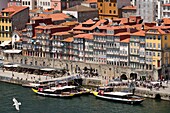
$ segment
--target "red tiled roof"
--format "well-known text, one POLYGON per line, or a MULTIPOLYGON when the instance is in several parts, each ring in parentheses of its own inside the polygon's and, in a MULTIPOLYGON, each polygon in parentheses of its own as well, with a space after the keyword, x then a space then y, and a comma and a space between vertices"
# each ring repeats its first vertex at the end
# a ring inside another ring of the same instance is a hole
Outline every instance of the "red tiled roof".
POLYGON ((63 13, 57 13, 53 14, 39 14, 39 17, 52 18, 52 21, 64 20, 71 17, 69 17, 69 16, 63 13))
POLYGON ((128 32, 123 32, 115 34, 115 36, 121 36, 126 35, 130 35, 130 33, 128 32))
POLYGON ((130 34, 130 35, 137 36, 145 36, 145 31, 140 30, 140 31, 135 32, 130 34))
POLYGON ((97 22, 95 22, 91 19, 87 20, 88 21, 81 23, 84 24, 95 24, 97 22))
POLYGON ((162 30, 161 27, 157 26, 158 27, 154 26, 156 27, 148 28, 148 31, 147 29, 146 34, 166 34, 165 31, 162 30), (158 32, 150 32, 150 30, 156 30, 158 32))
POLYGON ((80 24, 72 29, 77 30, 92 30, 96 28, 96 27, 101 25, 103 23, 107 21, 108 20, 102 19, 104 20, 101 20, 95 23, 93 26, 89 27, 83 27, 82 24, 80 24))
POLYGON ((68 32, 57 32, 52 34, 53 35, 61 35, 59 36, 64 35, 70 35, 70 33, 68 32))
POLYGON ((126 6, 121 9, 125 10, 136 10, 137 8, 138 7, 134 6, 130 5, 132 6, 126 6))
POLYGON ((89 40, 93 39, 93 35, 91 34, 79 34, 73 37, 76 38, 80 38, 89 39, 89 40))
POLYGON ((1 11, 2 12, 8 12, 13 14, 10 14, 10 18, 11 17, 17 13, 29 7, 21 6, 11 6, 9 7, 8 7, 1 11))
POLYGON ((48 29, 59 28, 63 28, 67 26, 65 26, 53 25, 49 25, 45 26, 38 26, 34 28, 44 29, 48 29))
POLYGON ((97 0, 85 0, 84 3, 97 3, 97 0))
POLYGON ((72 37, 68 37, 70 38, 67 38, 61 41, 68 42, 73 42, 74 38, 72 37))
POLYGON ((163 22, 166 26, 166 24, 170 24, 170 18, 163 18, 163 22))
POLYGON ((130 38, 127 38, 122 40, 119 42, 128 43, 130 42, 130 38))
POLYGON ((34 17, 32 18, 31 19, 31 20, 35 20, 46 19, 50 19, 50 17, 34 17))
POLYGON ((170 6, 169 2, 168 4, 163 4, 163 6, 170 6))

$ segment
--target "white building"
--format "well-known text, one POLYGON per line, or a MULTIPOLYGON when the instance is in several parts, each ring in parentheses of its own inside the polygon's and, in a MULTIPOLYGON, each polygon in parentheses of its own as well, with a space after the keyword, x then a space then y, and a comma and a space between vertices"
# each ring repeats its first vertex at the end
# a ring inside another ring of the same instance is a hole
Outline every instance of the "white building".
POLYGON ((37 0, 37 7, 42 7, 44 9, 51 9, 51 0, 37 0))
POLYGON ((37 0, 22 0, 22 6, 26 6, 29 7, 30 10, 35 9, 37 6, 37 0))
POLYGON ((137 15, 140 15, 144 20, 144 22, 152 22, 158 19, 164 18, 163 17, 163 8, 164 4, 170 3, 170 0, 141 0, 143 1, 139 0, 136 0, 137 11, 137 15))

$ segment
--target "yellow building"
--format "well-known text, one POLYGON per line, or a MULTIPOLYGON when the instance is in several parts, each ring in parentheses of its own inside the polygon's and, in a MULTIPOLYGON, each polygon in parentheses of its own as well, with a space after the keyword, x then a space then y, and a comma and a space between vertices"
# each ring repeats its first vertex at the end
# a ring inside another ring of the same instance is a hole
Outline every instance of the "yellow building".
POLYGON ((12 39, 12 33, 15 29, 18 30, 24 29, 27 22, 28 22, 29 18, 29 9, 28 7, 18 6, 11 6, 5 9, 0 12, 0 44, 1 44, 0 46, 4 46, 9 43, 12 39))
POLYGON ((158 69, 162 67, 162 65, 166 63, 166 61, 169 65, 169 57, 168 59, 169 55, 168 48, 170 48, 170 32, 167 31, 169 30, 163 29, 160 27, 156 27, 154 28, 149 28, 146 32, 146 60, 148 64, 152 64, 154 66, 150 68, 156 67, 154 68, 157 69, 158 69))
POLYGON ((99 14, 99 18, 102 19, 107 18, 111 18, 109 19, 116 17, 120 17, 119 10, 121 8, 124 6, 129 6, 130 4, 130 0, 97 0, 98 10, 99 14))
POLYGON ((161 43, 162 47, 162 53, 163 51, 162 56, 162 64, 166 66, 170 64, 170 31, 168 29, 162 28, 163 32, 164 30, 166 34, 162 37, 162 45, 161 43))

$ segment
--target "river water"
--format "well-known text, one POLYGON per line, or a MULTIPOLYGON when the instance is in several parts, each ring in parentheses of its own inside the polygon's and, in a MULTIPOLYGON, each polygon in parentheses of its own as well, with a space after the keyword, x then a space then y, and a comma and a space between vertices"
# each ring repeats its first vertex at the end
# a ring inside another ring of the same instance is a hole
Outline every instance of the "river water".
POLYGON ((39 96, 32 92, 31 89, 16 85, 4 83, 0 82, 0 113, 19 113, 14 109, 12 98, 14 97, 23 104, 20 107, 20 113, 170 113, 170 102, 168 101, 163 101, 151 99, 147 99, 140 105, 132 105, 117 103, 110 101, 101 100, 96 98, 92 95, 77 97, 70 99, 55 98, 39 96))

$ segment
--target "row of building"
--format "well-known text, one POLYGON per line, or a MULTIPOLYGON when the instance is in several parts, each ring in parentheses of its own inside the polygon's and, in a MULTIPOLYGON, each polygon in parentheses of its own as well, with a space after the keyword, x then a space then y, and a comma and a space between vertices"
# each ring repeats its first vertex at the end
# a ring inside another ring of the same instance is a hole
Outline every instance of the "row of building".
MULTIPOLYGON (((15 30, 12 35, 12 45, 17 49, 22 49, 23 55, 27 56, 44 57, 58 59, 62 59, 82 62, 89 63, 106 64, 120 66, 130 67, 142 69, 148 69, 152 70, 153 68, 158 69, 164 64, 168 65, 170 61, 169 60, 169 37, 169 25, 170 19, 164 19, 164 22, 162 22, 161 26, 156 26, 156 23, 142 23, 141 17, 137 16, 131 16, 130 18, 106 19, 97 19, 99 18, 90 19, 80 24, 75 21, 66 22, 59 24, 54 24, 56 15, 51 13, 51 16, 44 14, 40 14, 35 17, 31 18, 30 22, 26 23, 26 27, 24 28, 24 20, 22 25, 18 18, 14 19, 17 22, 12 22, 12 23, 23 27, 24 29, 20 30, 15 30)), ((11 24, 10 20, 6 20, 8 16, 14 15, 13 13, 10 15, 11 11, 6 9, 1 12, 2 14, 4 25, 11 24)), ((9 25, 7 29, 1 25, 2 32, 1 36, 5 35, 8 36, 7 33, 11 32, 11 30, 7 31, 10 27, 9 25)), ((24 12, 26 19, 28 13, 24 12)), ((21 14, 16 17, 19 17, 23 14, 21 14)))
POLYGON ((160 19, 170 17, 170 0, 5 0, 7 1, 0 0, 0 10, 7 7, 12 6, 25 6, 29 7, 30 10, 39 9, 45 10, 50 9, 52 9, 60 12, 69 8, 77 5, 81 5, 97 9, 98 14, 100 19, 109 18, 118 18, 122 17, 126 18, 130 16, 141 16, 145 23, 146 22, 160 21, 160 19))
MULTIPOLYGON (((109 16, 106 18, 96 16, 93 11, 98 11, 95 9, 82 9, 86 7, 81 5, 82 6, 77 6, 63 10, 63 13, 54 13, 53 10, 44 10, 40 12, 37 10, 29 10, 29 7, 21 6, 10 6, 2 10, 0 14, 0 45, 2 49, 11 48, 22 50, 22 56, 29 57, 41 58, 54 59, 64 60, 80 62, 90 64, 96 64, 107 65, 115 67, 125 67, 134 69, 147 70, 159 70, 163 67, 168 67, 170 63, 170 19, 166 18, 163 18, 162 21, 156 22, 150 22, 144 23, 141 16, 130 16, 127 18, 119 18, 115 16, 115 18, 110 18, 109 16), (73 13, 73 9, 78 13, 72 15, 80 15, 75 18, 69 15, 73 13)), ((28 65, 38 65, 38 62, 35 60, 30 62, 26 61, 19 62, 28 65)), ((47 66, 47 62, 43 62, 43 66, 47 66)), ((112 1, 116 2, 115 0, 112 1)))

